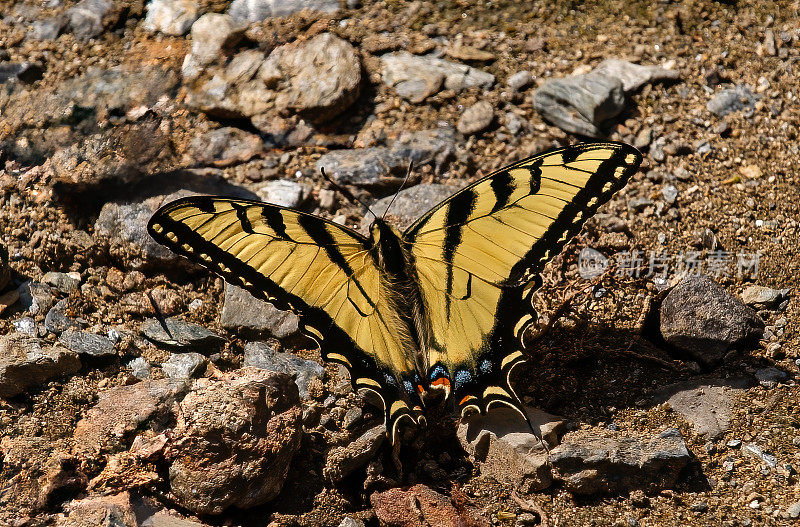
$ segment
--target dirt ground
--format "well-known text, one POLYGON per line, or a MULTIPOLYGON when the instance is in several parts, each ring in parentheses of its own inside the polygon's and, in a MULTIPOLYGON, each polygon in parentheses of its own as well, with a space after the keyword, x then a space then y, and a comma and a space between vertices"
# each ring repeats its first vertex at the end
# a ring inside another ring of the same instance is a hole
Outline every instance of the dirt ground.
MULTIPOLYGON (((266 152, 264 158, 223 169, 228 181, 242 184, 269 161, 291 152, 277 177, 299 172, 314 189, 304 209, 331 217, 341 214, 357 226, 362 212, 347 203, 332 211, 319 208, 319 191, 327 187, 313 166, 327 149, 351 147, 372 115, 390 137, 457 121, 464 108, 487 99, 500 115, 513 109, 530 124, 516 136, 499 124, 464 140, 462 152, 441 175, 423 168, 423 182, 450 183, 470 180, 544 148, 579 141, 543 120, 532 106, 531 93, 545 80, 570 75, 614 56, 647 65, 673 61, 680 80, 649 85, 632 94, 610 138, 631 143, 648 127, 655 142, 662 138, 666 155, 656 160, 647 144, 643 169, 603 211, 626 220, 626 233, 609 235, 594 220, 548 267, 535 302, 544 324, 567 297, 575 294, 556 325, 535 340, 529 362, 516 376, 516 389, 530 405, 566 418, 576 428, 610 429, 643 438, 673 427, 679 428, 694 458, 675 489, 646 496, 639 492, 618 496, 575 497, 558 484, 529 497, 545 511, 550 526, 719 526, 779 525, 793 523, 786 512, 799 500, 800 430, 797 278, 800 274, 800 173, 798 75, 800 52, 800 3, 794 2, 633 1, 561 2, 375 1, 334 15, 304 14, 260 24, 261 34, 277 43, 290 42, 317 28, 327 28, 359 48, 366 76, 360 98, 341 116, 320 129, 330 138, 326 144, 266 152), (719 276, 715 278, 736 296, 750 283, 791 291, 786 310, 762 312, 768 328, 784 317, 786 326, 752 348, 730 351, 721 364, 703 366, 673 351, 659 337, 650 317, 664 294, 652 277, 617 276, 613 271, 589 283, 577 274, 577 259, 582 247, 605 248, 607 253, 636 250, 674 255, 701 247, 704 230, 711 230, 726 252, 760 255, 757 277, 719 276), (408 103, 380 81, 380 61, 364 47, 369 35, 393 35, 405 42, 421 42, 434 35, 490 52, 492 59, 474 64, 499 79, 491 89, 437 94, 421 104, 408 103), (789 373, 789 379, 770 389, 757 384, 737 394, 730 428, 711 442, 656 396, 660 388, 681 381, 734 378, 772 366, 789 373), (720 88, 713 79, 749 87, 761 97, 750 112, 738 111, 719 119, 705 105, 720 88), (731 439, 755 443, 778 459, 777 469, 726 446, 731 439), (627 206, 634 197, 659 201, 666 184, 677 187, 677 201, 661 212, 653 205, 634 211, 627 206), (523 69, 533 73, 533 86, 514 96, 504 79, 523 69), (777 35, 777 53, 765 51, 765 31, 777 35), (603 286, 609 294, 593 298, 590 285, 603 286)), ((131 268, 102 240, 81 246, 84 233, 94 237, 93 226, 105 197, 99 192, 75 205, 58 192, 55 178, 35 156, 17 155, 34 133, 8 106, 0 121, 4 168, 0 169, 0 239, 7 250, 12 283, 41 279, 46 271, 77 272, 88 288, 69 297, 70 311, 95 329, 127 328, 135 332, 145 316, 120 304, 126 290, 108 285, 116 275, 133 275, 142 290, 165 289, 176 298, 175 314, 224 334, 229 340, 216 367, 223 369, 240 365, 244 339, 219 328, 222 282, 202 272, 184 276, 131 268), (193 299, 203 300, 200 310, 187 309, 193 299)), ((129 13, 127 22, 87 43, 66 34, 54 41, 27 41, 11 20, 0 23, 0 50, 10 62, 41 61, 46 64, 42 79, 15 93, 15 108, 35 103, 37 92, 86 72, 91 67, 160 65, 178 73, 190 45, 187 37, 156 36, 141 29, 140 17, 129 13)), ((212 525, 338 524, 343 515, 357 513, 371 524, 376 522, 363 488, 363 471, 332 487, 319 478, 325 445, 306 437, 294 460, 281 496, 265 506, 201 519, 212 525)), ((128 383, 129 372, 120 360, 87 365, 75 376, 53 381, 9 400, 0 399, 0 438, 36 437, 59 445, 68 441, 80 416, 95 403, 101 389, 128 383)), ((510 487, 478 474, 455 441, 453 421, 423 431, 424 439, 399 451, 407 484, 419 481, 447 494, 455 486, 496 525, 514 525, 522 511, 510 487), (439 480, 413 468, 426 459, 437 459, 448 475, 439 480)), ((179 89, 168 135, 176 151, 184 151, 194 132, 218 126, 219 122, 182 106, 186 91, 179 89)), ((23 310, 12 305, 0 318, 1 333, 12 332, 23 310)), ((305 342, 283 345, 306 358, 320 358, 305 342)), ((165 360, 169 352, 148 348, 146 357, 152 364, 165 360)), ((340 383, 336 368, 328 367, 330 391, 340 383)), ((0 14, 25 3, 2 1, 0 14)), ((225 10, 226 2, 205 3, 211 10, 225 10)), ((367 409, 366 418, 379 420, 380 411, 367 409)), ((157 488, 151 496, 172 506, 157 488)), ((380 455, 391 468, 388 449, 380 455)))

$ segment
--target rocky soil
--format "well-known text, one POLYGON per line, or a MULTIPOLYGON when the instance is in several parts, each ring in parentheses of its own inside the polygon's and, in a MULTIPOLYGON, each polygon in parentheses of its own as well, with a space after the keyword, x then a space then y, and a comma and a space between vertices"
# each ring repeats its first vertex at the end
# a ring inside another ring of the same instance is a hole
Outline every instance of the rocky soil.
POLYGON ((513 525, 719 526, 789 525, 800 517, 800 407, 797 281, 800 271, 798 220, 800 3, 684 1, 521 2, 305 0, 0 0, 0 475, 0 525, 20 526, 513 525), (408 430, 396 450, 385 440, 381 410, 352 392, 346 372, 321 363, 318 351, 298 333, 296 319, 197 269, 148 238, 145 223, 160 204, 193 193, 225 194, 296 207, 362 229, 365 211, 349 203, 318 175, 321 168, 381 213, 414 162, 409 189, 402 191, 388 215, 401 227, 470 180, 538 151, 591 138, 629 141, 646 155, 642 171, 545 270, 543 287, 534 300, 541 317, 515 384, 542 436, 541 442, 502 409, 461 422, 432 408, 426 428, 408 430))

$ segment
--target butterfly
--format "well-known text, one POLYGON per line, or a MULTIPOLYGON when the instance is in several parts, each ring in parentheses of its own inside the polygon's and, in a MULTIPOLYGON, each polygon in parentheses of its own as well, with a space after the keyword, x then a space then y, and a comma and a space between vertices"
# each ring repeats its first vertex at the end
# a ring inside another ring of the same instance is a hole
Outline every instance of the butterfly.
POLYGON ((583 223, 624 186, 643 160, 639 152, 627 144, 607 142, 570 146, 535 155, 494 172, 459 191, 432 208, 402 233, 377 217, 366 235, 315 215, 262 202, 211 196, 186 197, 163 206, 150 219, 147 230, 155 240, 281 309, 290 309, 298 315, 300 330, 318 343, 324 360, 344 365, 350 372, 354 389, 375 392, 384 403, 387 432, 394 443, 400 422, 422 419, 428 391, 444 392, 446 403, 455 412, 484 412, 498 403, 510 406, 527 418, 509 380, 512 370, 525 360, 523 336, 536 319, 530 296, 541 284, 540 271, 582 227, 583 223))

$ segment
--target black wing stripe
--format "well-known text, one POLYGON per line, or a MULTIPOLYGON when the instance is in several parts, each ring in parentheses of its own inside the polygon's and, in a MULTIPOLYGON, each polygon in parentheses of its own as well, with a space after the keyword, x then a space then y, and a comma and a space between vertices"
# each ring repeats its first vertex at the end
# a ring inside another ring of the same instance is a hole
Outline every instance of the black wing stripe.
POLYGON ((492 209, 492 213, 503 208, 507 205, 509 199, 516 188, 514 180, 508 171, 502 171, 492 178, 491 187, 495 196, 496 202, 492 209))
MULTIPOLYGON (((461 242, 463 225, 469 217, 477 202, 477 194, 473 191, 463 192, 457 196, 448 204, 445 235, 442 256, 444 261, 447 266, 446 290, 448 294, 452 293, 453 283, 453 260, 456 251, 461 242)), ((449 313, 450 301, 446 299, 446 309, 449 313)))

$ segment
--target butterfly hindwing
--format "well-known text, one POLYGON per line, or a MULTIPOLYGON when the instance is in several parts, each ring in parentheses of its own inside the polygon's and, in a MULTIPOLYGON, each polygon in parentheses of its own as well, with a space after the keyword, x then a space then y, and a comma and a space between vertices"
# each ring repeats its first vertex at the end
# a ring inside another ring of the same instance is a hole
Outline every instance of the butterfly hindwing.
POLYGON ((283 309, 291 309, 297 313, 301 330, 318 342, 324 359, 345 365, 349 370, 356 388, 370 390, 378 394, 386 405, 388 430, 394 432, 396 422, 406 415, 412 416, 412 408, 420 403, 411 400, 417 393, 403 388, 403 378, 412 376, 415 364, 406 351, 411 347, 402 322, 391 305, 367 239, 356 232, 310 214, 259 202, 206 196, 196 196, 175 201, 161 208, 150 220, 148 230, 155 239, 180 254, 218 274, 226 280, 283 309))
POLYGON ((530 301, 537 277, 547 261, 558 253, 567 241, 578 234, 584 222, 617 191, 622 188, 641 163, 641 155, 634 148, 618 143, 597 143, 567 147, 534 156, 497 171, 456 193, 423 216, 402 235, 412 255, 430 325, 429 353, 432 377, 441 376, 442 369, 446 369, 455 404, 463 411, 472 408, 484 411, 494 403, 504 403, 520 409, 518 401, 509 384, 508 377, 514 366, 522 361, 521 336, 535 317, 530 301))

